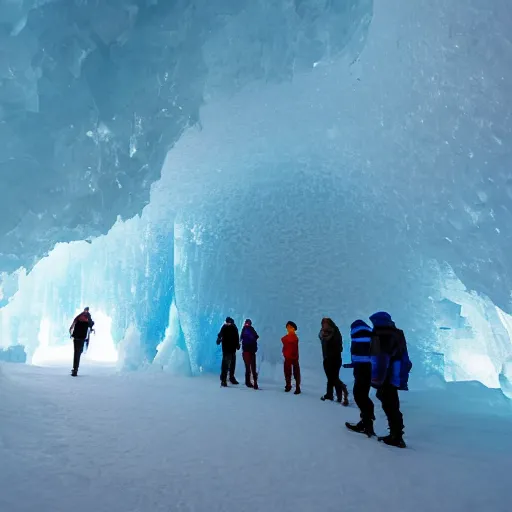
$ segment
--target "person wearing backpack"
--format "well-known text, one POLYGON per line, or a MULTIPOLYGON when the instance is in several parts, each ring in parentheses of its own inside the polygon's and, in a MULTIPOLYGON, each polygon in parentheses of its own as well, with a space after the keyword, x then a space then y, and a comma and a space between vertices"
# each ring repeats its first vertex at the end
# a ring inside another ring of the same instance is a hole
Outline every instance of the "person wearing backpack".
POLYGON ((258 389, 256 366, 256 355, 258 348, 258 342, 259 336, 254 328, 250 319, 247 319, 244 324, 240 337, 242 348, 242 353, 245 366, 245 385, 250 388, 258 389), (253 382, 251 382, 251 375, 252 373, 253 382))
POLYGON ((341 332, 332 319, 328 318, 323 318, 321 324, 321 329, 319 333, 319 338, 321 342, 323 359, 323 366, 327 379, 326 394, 321 397, 322 402, 328 400, 333 401, 334 397, 334 391, 336 389, 337 401, 345 406, 349 406, 347 386, 340 380, 339 375, 342 363, 342 351, 343 349, 341 332))
POLYGON ((371 386, 377 389, 377 397, 381 402, 388 421, 390 434, 386 436, 378 437, 378 440, 388 445, 402 448, 406 447, 403 437, 404 429, 403 416, 400 410, 399 390, 408 390, 408 379, 412 366, 408 353, 406 340, 403 331, 397 328, 388 312, 377 312, 370 317, 373 327, 370 356, 372 367, 371 386))
POLYGON ((375 436, 373 425, 375 419, 374 414, 374 404, 369 395, 371 387, 372 364, 371 363, 371 345, 372 329, 367 323, 362 320, 358 319, 351 324, 351 364, 342 365, 346 368, 353 368, 354 383, 353 392, 353 396, 356 403, 360 410, 360 420, 357 424, 346 422, 345 425, 349 430, 360 433, 365 434, 369 437, 375 436))
POLYGON ((85 342, 88 336, 89 330, 93 328, 94 324, 88 307, 86 307, 73 321, 69 329, 70 335, 73 339, 74 349, 73 368, 71 372, 71 376, 75 377, 77 376, 81 355, 83 351, 85 342))

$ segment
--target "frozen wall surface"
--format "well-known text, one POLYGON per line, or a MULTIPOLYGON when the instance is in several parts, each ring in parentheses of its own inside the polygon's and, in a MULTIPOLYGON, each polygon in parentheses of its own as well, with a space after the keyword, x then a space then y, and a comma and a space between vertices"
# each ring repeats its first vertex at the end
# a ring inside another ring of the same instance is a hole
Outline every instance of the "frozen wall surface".
POLYGON ((387 308, 406 331, 413 354, 417 383, 475 379, 512 397, 512 232, 512 173, 510 169, 512 136, 512 9, 507 0, 374 0, 247 0, 150 2, 118 1, 93 2, 2 2, 0 129, 4 199, 0 220, 1 346, 24 344, 29 361, 37 348, 41 322, 46 322, 52 342, 64 344, 67 325, 76 308, 86 305, 110 319, 108 336, 119 346, 119 367, 130 369, 150 364, 186 373, 215 369, 219 359, 214 337, 225 315, 252 318, 261 335, 260 360, 264 365, 278 362, 283 324, 291 318, 298 323, 305 371, 320 371, 317 333, 321 316, 333 316, 347 336, 351 321, 387 308), (27 274, 34 262, 61 242, 27 274))
POLYGON ((2 143, 0 169, 3 190, 9 190, 8 199, 0 205, 0 270, 13 270, 21 265, 28 266, 58 242, 83 239, 109 231, 117 216, 132 217, 148 202, 150 184, 159 177, 164 157, 186 128, 199 122, 199 111, 209 94, 233 92, 254 81, 278 82, 291 79, 295 73, 311 68, 314 62, 332 55, 336 56, 349 45, 360 50, 371 16, 372 0, 295 1, 253 0, 5 0, 0 2, 0 139, 2 143))

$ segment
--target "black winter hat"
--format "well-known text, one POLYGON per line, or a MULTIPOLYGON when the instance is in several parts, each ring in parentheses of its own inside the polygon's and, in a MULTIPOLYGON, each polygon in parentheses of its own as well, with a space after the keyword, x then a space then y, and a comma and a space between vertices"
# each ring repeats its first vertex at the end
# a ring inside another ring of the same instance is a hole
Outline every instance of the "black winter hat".
POLYGON ((295 330, 299 329, 298 328, 295 322, 291 321, 288 321, 286 325, 287 326, 289 325, 290 326, 295 330))

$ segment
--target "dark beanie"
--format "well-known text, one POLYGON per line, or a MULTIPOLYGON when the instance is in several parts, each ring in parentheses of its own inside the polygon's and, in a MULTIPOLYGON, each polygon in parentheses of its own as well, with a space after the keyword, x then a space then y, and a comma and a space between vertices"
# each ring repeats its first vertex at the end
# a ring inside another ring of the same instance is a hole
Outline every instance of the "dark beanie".
POLYGON ((298 328, 295 322, 291 321, 288 321, 286 325, 286 326, 290 325, 294 330, 297 330, 298 328))

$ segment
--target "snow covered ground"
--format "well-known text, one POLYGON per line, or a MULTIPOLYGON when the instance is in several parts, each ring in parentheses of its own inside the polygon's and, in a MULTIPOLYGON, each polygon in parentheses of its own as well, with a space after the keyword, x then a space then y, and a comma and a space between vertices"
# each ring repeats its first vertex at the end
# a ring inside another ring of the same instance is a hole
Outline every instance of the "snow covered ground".
MULTIPOLYGON (((6 364, 0 366, 0 512, 103 512, 214 511, 269 512, 390 511, 503 512, 512 510, 510 497, 512 417, 509 404, 499 394, 471 384, 450 386, 446 391, 403 394, 408 450, 393 449, 344 429, 345 420, 357 420, 357 409, 319 401, 322 389, 304 382, 304 395, 296 396, 283 393, 281 383, 262 382, 262 391, 240 388, 221 389, 216 377, 180 378, 157 372, 118 374, 112 368, 85 363, 78 379, 67 376, 68 367, 43 368, 6 364)), ((386 431, 380 408, 376 431, 386 431)))

